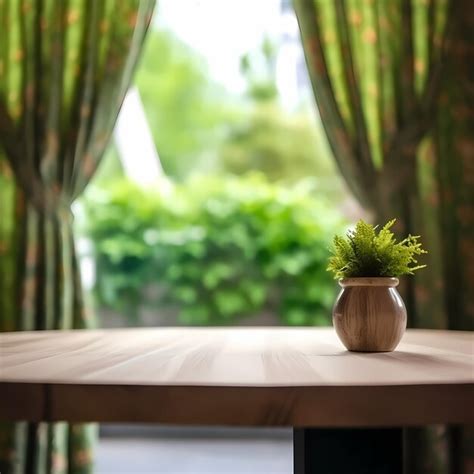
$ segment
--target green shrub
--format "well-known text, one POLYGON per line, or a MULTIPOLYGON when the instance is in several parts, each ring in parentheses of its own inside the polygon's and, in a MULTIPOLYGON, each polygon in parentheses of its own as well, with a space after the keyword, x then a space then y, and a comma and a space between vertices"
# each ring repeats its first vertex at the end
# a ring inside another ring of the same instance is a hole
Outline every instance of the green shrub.
POLYGON ((417 265, 416 256, 425 253, 418 241, 419 236, 409 236, 398 243, 390 229, 396 221, 392 219, 377 233, 376 227, 361 220, 357 224, 354 231, 349 231, 345 238, 338 235, 334 236, 332 255, 329 261, 328 270, 334 273, 335 278, 364 277, 397 277, 408 274, 413 274, 414 271, 425 267, 425 265, 417 265))
POLYGON ((268 182, 262 175, 254 174, 242 178, 200 177, 176 186, 171 196, 161 196, 158 191, 143 190, 127 182, 116 182, 91 192, 86 206, 88 219, 87 232, 94 243, 97 255, 97 277, 96 294, 101 304, 134 314, 141 305, 156 307, 172 306, 177 308, 181 322, 191 324, 227 324, 240 317, 266 311, 276 312, 286 325, 327 324, 334 295, 334 284, 325 270, 331 234, 343 228, 339 213, 315 197, 310 180, 291 189, 268 182), (156 291, 146 291, 153 286, 156 291))

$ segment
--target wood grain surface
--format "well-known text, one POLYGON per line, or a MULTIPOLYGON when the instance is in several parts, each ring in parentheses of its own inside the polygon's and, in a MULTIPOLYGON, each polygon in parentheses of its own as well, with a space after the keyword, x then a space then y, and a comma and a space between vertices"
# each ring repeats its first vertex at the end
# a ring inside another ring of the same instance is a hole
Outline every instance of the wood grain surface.
POLYGON ((473 356, 474 338, 470 332, 408 330, 396 352, 367 354, 346 352, 332 328, 238 328, 228 329, 206 328, 149 328, 87 331, 53 331, 6 333, 0 334, 0 420, 56 421, 151 422, 185 424, 270 426, 394 426, 436 423, 474 423, 474 374, 473 356))

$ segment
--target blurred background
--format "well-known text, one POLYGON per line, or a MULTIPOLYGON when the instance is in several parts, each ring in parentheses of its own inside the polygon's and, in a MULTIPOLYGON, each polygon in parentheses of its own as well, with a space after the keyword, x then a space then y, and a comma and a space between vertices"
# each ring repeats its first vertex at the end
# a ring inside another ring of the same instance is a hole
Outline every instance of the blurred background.
MULTIPOLYGON (((261 2, 204 0, 187 2, 184 16, 182 2, 162 0, 157 6, 134 82, 126 97, 111 142, 95 177, 75 206, 84 285, 92 295, 101 327, 176 325, 329 325, 336 287, 326 268, 331 239, 364 213, 350 194, 337 171, 314 102, 294 10, 290 1, 266 0, 261 2)), ((292 429, 277 430, 102 426, 97 460, 99 472, 131 472, 129 463, 133 460, 135 472, 154 472, 158 464, 164 473, 287 473, 292 471, 292 429)))
POLYGON ((166 0, 158 4, 132 87, 127 94, 111 141, 95 177, 75 206, 85 286, 93 292, 101 326, 140 325, 209 325, 236 324, 329 325, 335 285, 325 270, 332 234, 342 231, 364 213, 338 175, 314 102, 292 3, 267 0, 252 8, 249 2, 190 1, 187 15, 181 15, 182 5, 166 0))

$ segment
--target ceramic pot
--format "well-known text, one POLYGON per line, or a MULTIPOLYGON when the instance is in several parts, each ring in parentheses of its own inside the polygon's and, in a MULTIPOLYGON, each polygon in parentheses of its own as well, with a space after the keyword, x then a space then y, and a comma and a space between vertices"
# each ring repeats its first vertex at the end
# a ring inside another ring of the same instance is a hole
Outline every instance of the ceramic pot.
POLYGON ((396 288, 399 282, 397 278, 347 278, 339 281, 341 289, 333 309, 333 324, 341 341, 349 351, 370 352, 386 352, 393 351, 399 343, 405 331, 407 319, 405 305, 396 288))

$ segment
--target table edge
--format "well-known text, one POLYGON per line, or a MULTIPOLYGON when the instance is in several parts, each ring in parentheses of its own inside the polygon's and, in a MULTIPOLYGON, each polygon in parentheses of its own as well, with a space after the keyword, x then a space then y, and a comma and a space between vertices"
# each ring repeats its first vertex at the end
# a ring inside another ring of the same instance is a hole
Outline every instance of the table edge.
POLYGON ((228 386, 166 385, 144 386, 116 384, 85 384, 77 385, 52 383, 0 382, 0 388, 4 402, 0 404, 0 421, 43 421, 160 423, 196 425, 326 427, 337 426, 404 426, 442 423, 465 424, 474 424, 474 410, 467 409, 474 396, 474 383, 446 384, 383 385, 373 386, 284 386, 273 387, 263 386, 228 386))

